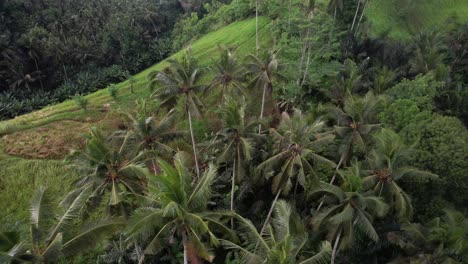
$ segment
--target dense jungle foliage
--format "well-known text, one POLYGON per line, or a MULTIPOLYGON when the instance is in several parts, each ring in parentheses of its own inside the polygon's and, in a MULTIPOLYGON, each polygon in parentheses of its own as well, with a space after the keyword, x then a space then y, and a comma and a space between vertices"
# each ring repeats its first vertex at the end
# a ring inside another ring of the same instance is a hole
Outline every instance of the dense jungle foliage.
POLYGON ((201 3, 196 1, 152 1, 148 0, 126 1, 115 0, 109 1, 78 1, 60 0, 22 1, 1 0, 0 8, 0 119, 11 118, 43 107, 49 104, 63 101, 75 95, 87 94, 110 84, 125 80, 132 74, 138 72, 167 57, 173 49, 171 38, 171 33, 175 23, 180 17, 187 16, 193 12, 204 13, 201 3))
MULTIPOLYGON (((102 111, 118 116, 120 123, 111 130, 91 126, 78 147, 62 160, 49 160, 50 173, 60 174, 60 165, 72 172, 59 183, 39 186, 30 194, 29 216, 14 224, 3 222, 0 237, 0 263, 273 263, 277 264, 310 263, 402 263, 429 264, 468 263, 468 130, 468 18, 452 9, 468 10, 468 3, 457 1, 391 0, 402 9, 383 14, 387 2, 383 0, 340 0, 124 1, 118 0, 80 1, 53 0, 31 1, 4 1, 0 2, 1 35, 0 80, 2 117, 8 118, 75 96, 73 102, 82 115, 90 115, 90 101, 81 95, 106 87, 111 104, 104 104, 102 111), (123 100, 124 85, 133 96, 146 95, 131 103, 123 100), (142 80, 135 73, 161 60, 142 80), (243 38, 229 39, 236 32, 256 32, 243 38), (70 190, 62 197, 56 194, 61 190, 70 190), (439 17, 434 17, 434 9, 440 9, 439 17)), ((12 172, 0 154, 0 167, 6 171, 0 178, 0 190, 7 192, 6 175, 12 172)), ((15 204, 14 199, 1 202, 15 204)))

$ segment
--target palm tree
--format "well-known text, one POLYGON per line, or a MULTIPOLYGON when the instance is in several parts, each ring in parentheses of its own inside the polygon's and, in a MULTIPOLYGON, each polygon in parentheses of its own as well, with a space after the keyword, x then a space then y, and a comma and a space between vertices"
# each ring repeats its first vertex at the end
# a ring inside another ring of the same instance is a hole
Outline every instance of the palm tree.
POLYGON ((361 231, 368 237, 374 241, 378 241, 379 237, 372 224, 374 216, 381 217, 385 216, 388 210, 388 207, 381 198, 361 194, 355 191, 348 192, 343 190, 337 186, 322 182, 318 188, 309 194, 311 196, 325 194, 335 200, 336 204, 331 206, 313 217, 313 224, 315 229, 326 228, 335 241, 332 252, 331 263, 334 264, 337 253, 339 248, 344 248, 351 245, 353 241, 355 230, 357 229, 361 231))
POLYGON ((334 167, 335 163, 317 153, 318 148, 332 141, 334 137, 332 134, 325 132, 325 123, 319 119, 310 125, 300 110, 296 110, 292 118, 287 113, 283 113, 283 117, 278 130, 271 129, 271 136, 277 140, 277 150, 272 157, 263 162, 258 166, 258 170, 263 172, 264 177, 268 180, 272 177, 272 191, 276 195, 261 231, 261 234, 266 227, 270 218, 276 202, 281 194, 286 195, 292 190, 294 178, 295 180, 294 193, 296 193, 298 185, 304 186, 307 175, 312 183, 319 184, 319 177, 315 170, 312 162, 320 162, 328 164, 334 167))
POLYGON ((226 99, 228 94, 233 95, 234 88, 239 95, 244 94, 244 90, 242 84, 244 73, 244 68, 240 65, 238 63, 236 59, 228 48, 224 47, 220 47, 221 52, 220 57, 218 63, 214 66, 215 74, 212 81, 211 86, 214 87, 222 87, 223 91, 222 95, 226 99))
POLYGON ((56 263, 60 256, 74 256, 80 253, 95 249, 96 245, 123 226, 125 223, 117 219, 102 219, 88 224, 78 232, 75 232, 78 228, 74 228, 73 223, 78 220, 85 205, 88 197, 92 191, 90 187, 87 187, 64 200, 56 208, 52 204, 52 196, 48 193, 46 188, 39 188, 32 197, 30 211, 31 215, 30 220, 31 227, 30 240, 26 244, 31 246, 27 253, 32 255, 33 263, 56 263))
POLYGON ((126 202, 123 196, 127 193, 136 194, 142 194, 145 189, 146 176, 148 175, 148 171, 145 167, 144 162, 145 153, 135 151, 135 145, 130 140, 132 133, 127 131, 123 139, 112 137, 108 141, 101 132, 93 126, 90 130, 90 134, 86 136, 87 140, 87 144, 86 149, 82 152, 77 152, 77 156, 75 166, 86 176, 79 181, 77 185, 81 186, 77 191, 87 188, 90 184, 94 192, 92 197, 95 202, 99 202, 100 198, 107 192, 109 192, 109 210, 118 205, 122 211, 126 202))
MULTIPOLYGON (((262 58, 260 58, 251 54, 247 56, 247 64, 245 65, 247 72, 247 76, 252 78, 251 84, 255 87, 263 89, 260 117, 262 120, 264 113, 264 109, 266 97, 267 93, 271 95, 273 88, 273 80, 283 80, 284 78, 281 73, 283 67, 279 64, 279 60, 276 58, 276 54, 271 52, 265 52, 262 58)), ((259 125, 259 134, 261 129, 261 125, 259 125)))
POLYGON ((331 0, 328 5, 327 10, 328 8, 328 12, 333 12, 334 18, 335 20, 338 8, 341 12, 342 11, 344 7, 344 0, 331 0))
POLYGON ((446 209, 443 216, 435 218, 426 224, 411 223, 407 222, 402 224, 401 232, 394 232, 391 241, 392 243, 401 247, 408 257, 399 257, 390 263, 396 264, 409 263, 462 263, 468 254, 468 243, 466 239, 468 232, 468 220, 464 218, 462 213, 448 209, 446 209))
POLYGON ((246 167, 251 159, 251 155, 254 149, 255 143, 264 138, 262 135, 259 135, 254 132, 255 127, 259 122, 254 121, 250 122, 247 121, 245 115, 245 109, 246 105, 243 99, 239 105, 235 100, 228 99, 220 112, 223 120, 225 129, 217 134, 212 145, 224 149, 219 157, 219 162, 227 164, 232 164, 231 194, 230 207, 231 211, 234 211, 234 205, 235 185, 241 181, 246 175, 246 167))
POLYGON ((133 124, 133 135, 140 144, 138 148, 139 149, 155 150, 159 153, 169 153, 174 154, 175 151, 165 143, 169 140, 174 138, 185 134, 185 131, 179 131, 175 130, 175 126, 178 119, 178 115, 175 109, 172 109, 158 122, 155 121, 153 116, 148 117, 128 115, 133 124))
POLYGON ((201 115, 200 109, 203 105, 195 93, 197 93, 205 90, 207 86, 200 84, 201 70, 192 56, 189 50, 187 50, 182 57, 181 61, 169 60, 170 66, 161 71, 155 71, 149 74, 150 81, 149 85, 153 87, 158 84, 163 85, 153 94, 155 95, 164 101, 173 101, 182 95, 185 100, 184 110, 188 117, 191 138, 197 176, 198 179, 200 176, 200 170, 198 162, 198 158, 192 124, 192 115, 199 118, 201 115))
POLYGON ((211 188, 217 174, 217 168, 211 164, 196 184, 192 185, 192 176, 185 164, 187 164, 187 154, 178 152, 175 157, 175 168, 163 160, 158 160, 163 174, 151 178, 152 183, 148 199, 153 206, 138 208, 130 221, 128 230, 129 238, 146 243, 145 254, 157 254, 167 243, 172 244, 175 238, 182 242, 184 250, 184 264, 190 261, 195 264, 200 257, 211 262, 214 256, 206 243, 206 239, 216 247, 220 242, 213 232, 218 230, 235 238, 233 232, 223 223, 221 217, 230 215, 226 213, 207 211, 207 206, 213 194, 211 188))
POLYGON ((259 233, 251 221, 243 218, 239 216, 240 228, 240 236, 244 238, 243 244, 239 245, 227 240, 221 241, 225 248, 236 252, 241 256, 238 260, 242 263, 269 263, 288 264, 297 263, 299 264, 326 263, 330 260, 331 246, 329 242, 324 242, 316 254, 312 256, 304 248, 308 241, 308 234, 303 223, 300 218, 290 205, 285 200, 279 200, 276 204, 274 214, 272 221, 265 233, 259 233))
POLYGON ((370 134, 379 128, 381 124, 377 124, 377 111, 382 99, 373 95, 373 93, 369 92, 363 97, 353 96, 351 95, 345 98, 344 103, 342 108, 338 107, 333 107, 332 112, 337 123, 338 124, 334 127, 337 135, 341 138, 342 142, 339 151, 341 155, 340 159, 336 168, 335 173, 331 180, 330 184, 333 184, 337 172, 343 164, 346 165, 349 161, 353 153, 353 149, 358 148, 365 151, 368 143, 370 134))
MULTIPOLYGON (((355 23, 356 25, 356 21, 359 11, 359 10, 361 6, 361 2, 366 1, 364 0, 357 0, 358 3, 356 8, 356 12, 354 13, 353 24, 351 26, 351 31, 353 31, 354 27, 355 23)), ((361 11, 364 12, 364 10, 361 11)))
POLYGON ((28 253, 25 243, 22 243, 20 239, 20 233, 17 231, 9 231, 7 232, 0 232, 0 263, 4 263, 9 264, 27 262, 31 262, 34 260, 34 256, 28 253))
POLYGON ((439 177, 427 171, 423 171, 411 166, 407 166, 408 156, 411 152, 411 148, 406 147, 400 137, 394 132, 388 129, 383 129, 379 134, 375 135, 376 146, 368 158, 371 169, 363 180, 364 189, 371 190, 380 197, 384 197, 387 202, 393 207, 397 214, 398 220, 410 219, 412 215, 412 205, 409 197, 399 185, 397 182, 404 179, 422 181, 439 177))
POLYGON ((131 134, 135 142, 139 143, 137 149, 145 151, 149 154, 147 161, 151 163, 151 167, 154 173, 158 174, 158 168, 153 157, 155 155, 161 157, 171 157, 175 154, 175 150, 167 144, 173 139, 186 136, 186 131, 175 130, 175 126, 178 119, 178 115, 175 109, 171 109, 158 123, 154 120, 153 116, 148 117, 128 115, 133 124, 133 133, 131 134))

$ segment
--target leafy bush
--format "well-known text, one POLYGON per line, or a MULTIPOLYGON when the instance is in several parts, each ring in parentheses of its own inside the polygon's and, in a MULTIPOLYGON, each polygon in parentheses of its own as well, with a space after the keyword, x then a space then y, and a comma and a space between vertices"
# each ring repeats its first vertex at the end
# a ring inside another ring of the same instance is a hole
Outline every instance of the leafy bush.
POLYGON ((76 104, 81 108, 86 111, 87 109, 88 104, 89 102, 87 98, 83 96, 78 96, 78 95, 73 98, 76 104))
POLYGON ((119 99, 118 98, 118 94, 119 90, 116 85, 112 84, 114 85, 112 85, 108 88, 108 92, 111 97, 115 100, 119 99))

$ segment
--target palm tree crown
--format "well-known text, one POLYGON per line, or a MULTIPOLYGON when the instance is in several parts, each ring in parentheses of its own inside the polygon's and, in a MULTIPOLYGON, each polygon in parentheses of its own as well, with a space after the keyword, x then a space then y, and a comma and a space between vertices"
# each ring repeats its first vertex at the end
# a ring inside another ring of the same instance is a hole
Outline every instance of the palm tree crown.
POLYGON ((184 263, 188 263, 189 258, 194 262, 200 257, 208 261, 212 261, 214 257, 207 243, 216 246, 220 243, 214 233, 216 230, 235 238, 231 230, 225 226, 221 218, 230 214, 207 211, 207 206, 212 196, 212 184, 217 174, 215 166, 211 165, 195 185, 191 184, 192 176, 187 167, 187 154, 179 152, 175 157, 175 167, 160 159, 159 164, 162 170, 162 174, 151 178, 150 200, 151 206, 139 208, 130 220, 128 232, 130 238, 143 242, 146 246, 145 254, 156 254, 162 249, 161 245, 172 241, 174 236, 182 242, 184 249, 184 263))

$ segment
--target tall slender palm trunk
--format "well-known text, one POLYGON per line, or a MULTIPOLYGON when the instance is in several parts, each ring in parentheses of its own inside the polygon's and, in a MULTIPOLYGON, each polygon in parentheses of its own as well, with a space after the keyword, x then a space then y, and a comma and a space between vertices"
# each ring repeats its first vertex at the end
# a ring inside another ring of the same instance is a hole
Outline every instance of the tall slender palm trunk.
MULTIPOLYGON (((340 159, 339 163, 338 163, 336 168, 334 172, 334 174, 329 184, 333 184, 336 178, 337 173, 342 164, 344 160, 344 154, 343 154, 340 159)), ((322 199, 319 205, 316 210, 317 211, 319 211, 323 205, 323 198, 325 197, 322 197, 322 199)))
POLYGON ((188 240, 187 235, 184 230, 182 237, 183 235, 182 241, 183 239, 183 248, 184 262, 182 263, 187 264, 189 263, 188 260, 188 240))
POLYGON ((267 226, 270 219, 275 205, 282 191, 282 188, 280 188, 277 193, 274 200, 273 201, 270 209, 268 213, 264 223, 260 232, 260 234, 262 234, 267 226))
MULTIPOLYGON (((236 158, 234 158, 233 165, 232 179, 231 186, 231 190, 230 205, 230 209, 233 213, 234 211, 234 194, 235 190, 236 168, 236 158)), ((234 226, 234 220, 235 219, 231 218, 231 227, 233 230, 234 226)))
MULTIPOLYGON (((266 94, 267 86, 269 84, 264 84, 263 91, 261 107, 260 119, 262 119, 264 114, 264 107, 266 98, 266 94)), ((259 135, 261 132, 261 124, 260 124, 258 130, 259 135)))
POLYGON ((198 158, 196 148, 195 140, 193 131, 192 120, 190 111, 187 105, 187 111, 189 122, 189 127, 191 136, 193 152, 194 154, 195 164, 196 168, 197 178, 198 180, 200 177, 200 171, 198 162, 198 158))
POLYGON ((258 30, 258 0, 255 1, 256 5, 256 56, 258 56, 259 47, 258 30))
POLYGON ((353 30, 357 17, 361 2, 361 0, 358 0, 358 4, 356 9, 353 21, 351 28, 351 32, 353 30))
POLYGON ((363 9, 357 25, 356 27, 355 34, 356 35, 357 33, 362 20, 366 9, 367 4, 369 0, 366 0, 364 3, 363 9))
POLYGON ((335 240, 334 246, 332 251, 331 260, 331 264, 334 264, 335 262, 336 255, 337 253, 340 240, 342 232, 342 228, 340 228, 340 230, 335 240))

